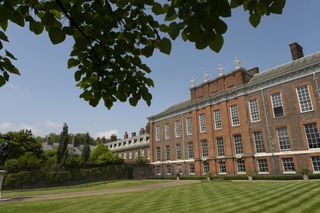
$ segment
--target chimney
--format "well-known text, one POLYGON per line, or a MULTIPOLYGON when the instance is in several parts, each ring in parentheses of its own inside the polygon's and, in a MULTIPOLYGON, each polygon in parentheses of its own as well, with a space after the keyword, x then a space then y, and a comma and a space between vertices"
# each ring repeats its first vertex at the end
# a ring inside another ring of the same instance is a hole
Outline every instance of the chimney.
POLYGON ((112 134, 110 137, 110 141, 112 142, 117 140, 117 138, 116 134, 112 134))
POLYGON ((145 130, 146 134, 150 134, 150 124, 148 122, 145 128, 145 130))
POLYGON ((131 137, 135 137, 136 136, 136 132, 132 132, 131 137))
POLYGON ((139 134, 140 135, 144 135, 145 133, 145 129, 143 128, 141 128, 139 134))
POLYGON ((125 131, 124 138, 124 139, 128 139, 128 135, 127 131, 125 131))
POLYGON ((304 57, 303 50, 303 49, 297 42, 293 42, 295 43, 292 43, 289 45, 290 47, 292 58, 292 60, 296 60, 300 58, 304 57))
POLYGON ((259 68, 258 67, 254 67, 254 68, 249 69, 247 72, 253 76, 259 73, 259 68))

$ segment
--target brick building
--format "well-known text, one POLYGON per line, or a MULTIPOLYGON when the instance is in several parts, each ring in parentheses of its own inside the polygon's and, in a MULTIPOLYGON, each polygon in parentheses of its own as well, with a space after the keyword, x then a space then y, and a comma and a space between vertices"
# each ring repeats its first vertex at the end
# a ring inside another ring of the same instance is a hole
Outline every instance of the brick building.
POLYGON ((111 141, 105 145, 109 148, 108 149, 115 153, 120 157, 124 159, 126 163, 134 163, 137 157, 141 157, 145 158, 145 160, 149 161, 150 159, 150 139, 149 128, 147 125, 146 129, 142 128, 140 130, 138 136, 135 131, 132 133, 130 138, 127 132, 125 132, 124 137, 123 139, 117 139, 117 135, 113 135, 110 137, 111 141))
POLYGON ((174 105, 160 113, 149 117, 150 129, 150 137, 151 163, 155 175, 174 175, 178 173, 185 175, 202 175, 210 171, 213 175, 243 175, 250 170, 259 175, 271 175, 296 174, 301 168, 307 168, 315 173, 320 173, 320 138, 319 134, 320 118, 320 52, 304 57, 302 47, 294 42, 290 47, 293 60, 286 64, 259 73, 259 68, 254 68, 248 70, 240 66, 240 60, 236 57, 235 64, 235 69, 224 75, 222 66, 218 66, 218 77, 212 80, 208 80, 208 75, 204 74, 204 82, 197 86, 193 79, 190 91, 191 96, 190 100, 174 105))

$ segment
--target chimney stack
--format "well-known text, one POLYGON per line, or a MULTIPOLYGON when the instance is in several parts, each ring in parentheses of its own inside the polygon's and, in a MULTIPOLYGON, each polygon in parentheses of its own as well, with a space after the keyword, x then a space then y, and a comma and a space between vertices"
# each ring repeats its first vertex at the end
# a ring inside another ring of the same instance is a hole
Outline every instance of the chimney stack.
POLYGON ((116 134, 112 134, 110 137, 110 141, 112 142, 117 140, 117 135, 116 134))
POLYGON ((127 130, 124 135, 124 139, 128 139, 128 135, 127 130))
POLYGON ((296 60, 300 58, 304 57, 303 50, 303 49, 297 42, 293 42, 295 43, 292 43, 289 45, 290 47, 292 58, 292 60, 296 60))
POLYGON ((136 132, 132 132, 131 136, 134 137, 136 136, 136 132))
POLYGON ((141 128, 139 134, 140 135, 144 135, 145 133, 145 129, 143 128, 141 128))

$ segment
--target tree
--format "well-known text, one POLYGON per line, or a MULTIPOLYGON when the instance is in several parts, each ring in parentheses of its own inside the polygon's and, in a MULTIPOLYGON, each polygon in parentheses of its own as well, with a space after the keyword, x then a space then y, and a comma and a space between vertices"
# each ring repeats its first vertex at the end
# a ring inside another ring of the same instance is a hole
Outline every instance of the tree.
POLYGON ((84 163, 87 163, 90 157, 91 150, 90 149, 89 143, 90 141, 90 137, 89 133, 86 133, 86 138, 85 143, 82 150, 82 159, 84 163))
POLYGON ((105 165, 121 163, 124 161, 121 159, 116 155, 111 152, 105 145, 101 144, 98 144, 94 150, 93 148, 93 150, 90 157, 90 161, 93 165, 100 166, 105 166, 105 165))
POLYGON ((203 49, 208 47, 218 53, 223 45, 223 35, 227 30, 227 26, 222 18, 230 17, 232 9, 240 6, 249 13, 249 20, 252 26, 256 27, 259 23, 262 16, 272 14, 281 14, 285 4, 285 0, 156 0, 25 0, 1 0, 0 5, 0 49, 4 50, 0 56, 0 86, 4 85, 9 79, 10 74, 19 74, 19 70, 10 62, 16 59, 13 54, 3 47, 4 42, 8 42, 8 38, 5 33, 9 21, 23 27, 27 22, 31 31, 38 35, 47 30, 51 43, 56 44, 63 42, 67 36, 72 37, 74 44, 68 62, 68 68, 76 68, 74 77, 78 87, 83 90, 80 97, 89 102, 91 106, 96 106, 102 99, 105 106, 110 109, 115 101, 129 101, 134 107, 141 98, 150 106, 152 97, 148 89, 154 86, 153 81, 145 75, 151 72, 150 68, 140 60, 143 58, 152 56, 155 49, 159 49, 162 53, 171 54, 171 40, 175 40, 180 35, 184 41, 193 42, 197 49, 203 49))
POLYGON ((64 123, 62 132, 61 132, 59 145, 57 149, 57 153, 56 158, 57 159, 56 163, 58 168, 59 168, 64 165, 65 161, 67 157, 68 152, 67 149, 69 141, 68 127, 66 123, 64 123))

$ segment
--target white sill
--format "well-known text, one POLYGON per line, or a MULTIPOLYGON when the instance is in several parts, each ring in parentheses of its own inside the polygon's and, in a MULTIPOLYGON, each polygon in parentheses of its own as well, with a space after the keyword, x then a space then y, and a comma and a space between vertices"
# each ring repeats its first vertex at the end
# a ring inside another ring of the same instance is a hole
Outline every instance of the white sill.
POLYGON ((217 173, 220 175, 226 175, 228 173, 217 173))
POLYGON ((235 125, 232 125, 232 127, 237 127, 241 125, 239 124, 235 125))
POLYGON ((215 128, 215 130, 222 130, 222 126, 221 128, 215 128))
POLYGON ((304 113, 313 112, 314 110, 313 109, 311 110, 306 111, 302 112, 300 109, 300 113, 304 113))
POLYGON ((189 175, 194 176, 196 174, 194 173, 189 173, 189 175))
POLYGON ((208 131, 198 131, 201 133, 206 133, 208 131))
POLYGON ((286 171, 288 172, 283 172, 283 174, 296 174, 296 171, 286 171))
POLYGON ((320 171, 313 171, 314 174, 320 174, 320 171))
POLYGON ((171 176, 171 173, 166 173, 167 176, 171 176))
POLYGON ((237 174, 242 175, 246 174, 246 172, 237 172, 237 174))
POLYGON ((269 174, 269 172, 258 172, 258 174, 265 175, 269 174))
POLYGON ((260 120, 252 121, 251 119, 251 123, 256 123, 262 121, 260 120))

